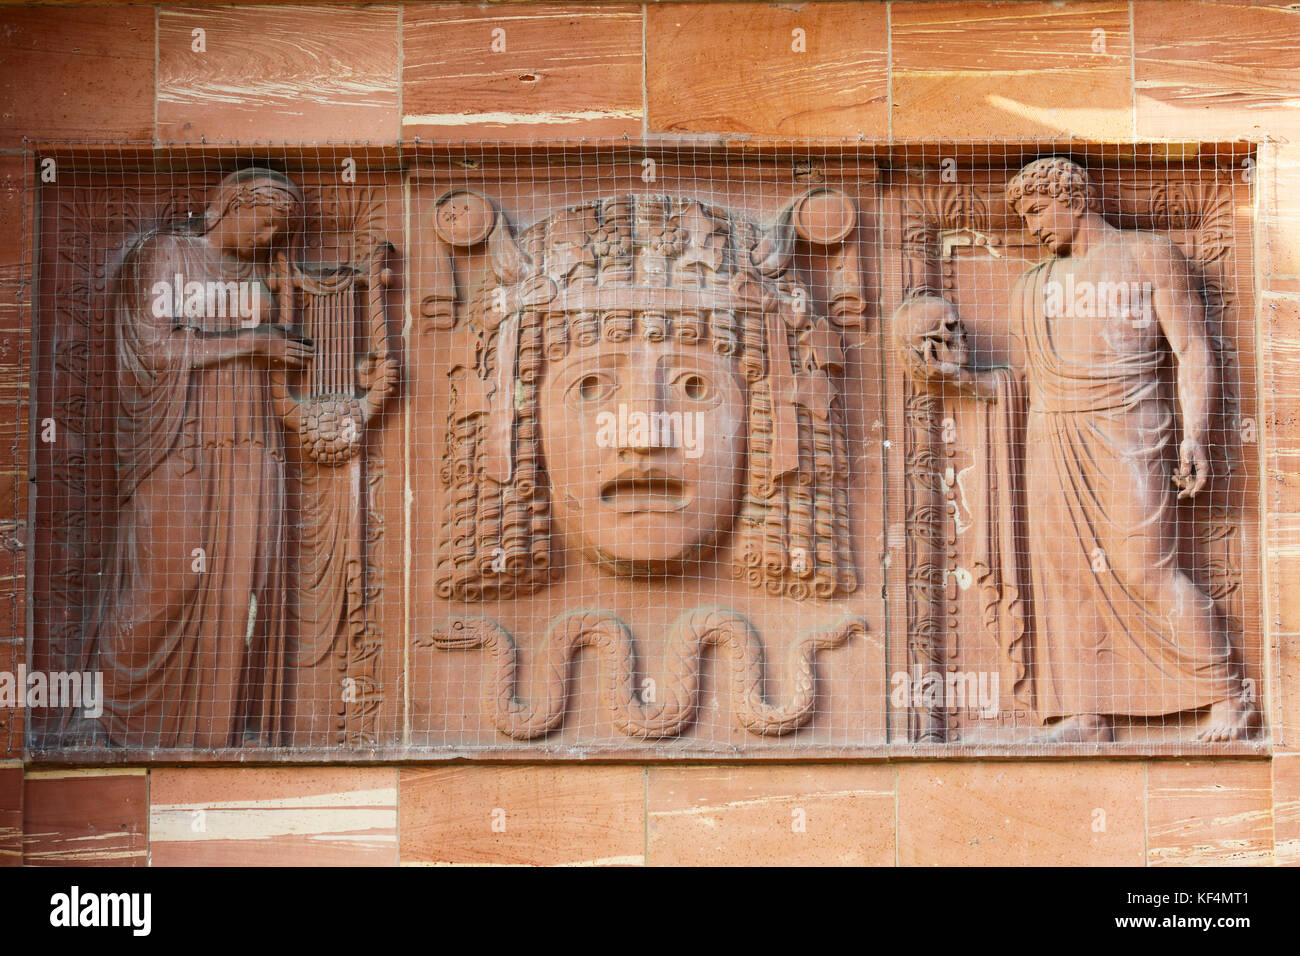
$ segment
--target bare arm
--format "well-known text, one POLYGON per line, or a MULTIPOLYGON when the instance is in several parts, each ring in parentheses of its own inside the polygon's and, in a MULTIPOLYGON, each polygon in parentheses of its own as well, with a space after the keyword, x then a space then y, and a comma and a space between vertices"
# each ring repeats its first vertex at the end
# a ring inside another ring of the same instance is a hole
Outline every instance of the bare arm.
POLYGON ((918 364, 912 372, 914 378, 934 391, 949 389, 984 400, 995 401, 997 392, 996 368, 976 368, 944 362, 936 364, 918 364))
MULTIPOLYGON (((206 331, 190 325, 177 324, 173 330, 173 337, 180 338, 189 337, 192 341, 190 347, 191 367, 198 368, 213 366, 241 358, 250 357, 255 354, 256 343, 247 333, 255 330, 233 330, 218 332, 206 331)), ((184 347, 178 342, 176 347, 184 347)))
POLYGON ((175 284, 193 271, 187 249, 193 238, 158 233, 139 241, 128 253, 115 280, 120 329, 136 362, 155 373, 187 365, 192 368, 209 367, 240 359, 261 359, 276 367, 299 368, 311 352, 311 344, 296 333, 271 323, 276 308, 275 297, 256 296, 257 309, 245 323, 248 327, 217 331, 201 329, 193 318, 183 314, 175 284), (270 309, 263 305, 270 298, 270 309))
POLYGON ((989 401, 995 401, 997 397, 997 377, 995 373, 996 368, 979 369, 964 367, 956 378, 956 383, 961 390, 977 398, 989 401))
POLYGON ((1190 267, 1182 253, 1170 243, 1151 243, 1143 250, 1144 272, 1153 289, 1154 308, 1159 325, 1175 356, 1177 365, 1177 389, 1182 421, 1183 442, 1180 451, 1180 467, 1175 479, 1181 489, 1179 498, 1191 498, 1204 488, 1209 478, 1209 464, 1204 445, 1208 440, 1211 402, 1217 388, 1217 369, 1208 337, 1205 304, 1193 281, 1190 267))
MULTIPOLYGON (((211 332, 188 325, 177 325, 173 330, 173 338, 191 337, 191 367, 198 368, 213 366, 243 358, 262 358, 278 367, 301 368, 312 352, 312 342, 280 326, 262 325, 255 328, 211 332)), ((181 341, 177 341, 176 346, 181 348, 181 341)))

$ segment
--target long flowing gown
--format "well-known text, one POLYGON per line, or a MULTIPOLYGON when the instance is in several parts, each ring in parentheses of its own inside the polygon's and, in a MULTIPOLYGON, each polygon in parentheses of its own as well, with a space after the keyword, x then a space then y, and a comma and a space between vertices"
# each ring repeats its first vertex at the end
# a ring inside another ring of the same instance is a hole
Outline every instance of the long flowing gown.
POLYGON ((115 744, 136 748, 209 748, 281 743, 285 674, 287 571, 286 484, 282 430, 272 410, 266 372, 246 357, 194 368, 195 335, 175 330, 178 323, 217 332, 239 328, 240 316, 157 317, 153 305, 161 283, 255 281, 252 268, 238 268, 201 236, 154 234, 138 242, 124 259, 114 292, 118 360, 116 432, 119 508, 114 540, 102 575, 96 617, 90 628, 105 682, 104 727, 115 744))

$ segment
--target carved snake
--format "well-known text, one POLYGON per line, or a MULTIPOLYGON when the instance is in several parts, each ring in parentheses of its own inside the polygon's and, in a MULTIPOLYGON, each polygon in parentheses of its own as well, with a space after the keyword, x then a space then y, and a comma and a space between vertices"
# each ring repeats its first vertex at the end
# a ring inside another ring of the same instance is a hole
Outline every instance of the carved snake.
POLYGON ((732 709, 738 726, 759 736, 784 735, 810 720, 815 702, 815 656, 819 651, 840 646, 853 636, 867 633, 865 622, 851 616, 826 629, 801 635, 790 649, 796 675, 794 693, 784 707, 768 701, 763 692, 765 666, 762 643, 749 622, 739 613, 716 607, 701 607, 682 614, 669 634, 670 677, 662 704, 644 701, 636 689, 637 664, 634 640, 628 626, 612 613, 582 609, 557 616, 544 636, 546 692, 543 702, 530 704, 518 699, 518 652, 513 638, 497 621, 484 617, 454 620, 417 643, 447 649, 487 649, 496 665, 492 717, 499 731, 515 739, 536 739, 554 730, 562 724, 567 706, 570 663, 579 647, 598 647, 614 666, 601 669, 601 690, 619 731, 636 738, 674 737, 693 721, 698 704, 702 652, 706 645, 728 645, 732 651, 731 687, 732 709))

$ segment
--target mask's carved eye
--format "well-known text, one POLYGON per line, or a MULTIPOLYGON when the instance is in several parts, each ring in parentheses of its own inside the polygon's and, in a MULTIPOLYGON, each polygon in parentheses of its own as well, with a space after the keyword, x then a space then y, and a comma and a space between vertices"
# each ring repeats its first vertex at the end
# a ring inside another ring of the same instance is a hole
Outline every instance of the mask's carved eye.
POLYGON ((710 382, 697 371, 683 371, 675 377, 672 383, 679 394, 688 400, 696 402, 709 400, 714 394, 714 390, 710 382))
POLYGON ((570 399, 582 402, 595 402, 603 400, 609 396, 615 390, 615 382, 608 376, 599 372, 588 372, 580 377, 569 389, 570 399))

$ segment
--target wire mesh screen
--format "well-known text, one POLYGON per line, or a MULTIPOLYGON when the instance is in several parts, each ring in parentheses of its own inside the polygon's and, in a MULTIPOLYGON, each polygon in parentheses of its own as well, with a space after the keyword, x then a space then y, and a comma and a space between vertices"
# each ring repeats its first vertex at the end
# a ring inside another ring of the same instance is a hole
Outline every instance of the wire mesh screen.
POLYGON ((32 622, 28 666, 48 695, 28 712, 28 748, 47 754, 434 756, 822 757, 898 753, 1235 751, 1264 741, 1252 232, 1251 153, 1229 145, 1148 157, 1058 144, 608 143, 193 148, 162 151, 60 146, 34 151, 29 192, 34 209, 32 622))

